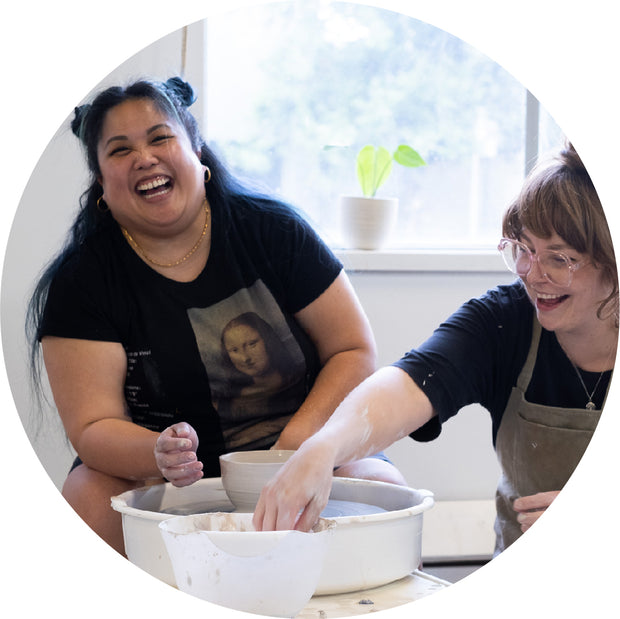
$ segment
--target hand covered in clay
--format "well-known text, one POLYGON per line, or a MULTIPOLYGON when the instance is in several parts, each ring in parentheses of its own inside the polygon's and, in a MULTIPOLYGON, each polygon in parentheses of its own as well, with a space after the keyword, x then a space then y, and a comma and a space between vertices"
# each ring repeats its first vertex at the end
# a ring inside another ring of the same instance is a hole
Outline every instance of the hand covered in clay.
POLYGON ((533 525, 549 506, 558 495, 560 491, 550 491, 522 497, 515 500, 513 504, 513 509, 518 513, 517 520, 520 524, 522 533, 526 531, 533 525))
POLYGON ((309 531, 317 521, 329 498, 333 476, 333 456, 329 452, 329 448, 320 444, 312 446, 309 441, 302 445, 273 478, 264 487, 254 512, 253 523, 256 530, 295 530, 309 531))
POLYGON ((188 423, 182 422, 166 428, 159 436, 156 442, 154 453, 157 465, 163 477, 170 481, 173 485, 181 487, 190 485, 203 477, 203 463, 197 460, 196 452, 198 445, 198 438, 194 429, 188 423))

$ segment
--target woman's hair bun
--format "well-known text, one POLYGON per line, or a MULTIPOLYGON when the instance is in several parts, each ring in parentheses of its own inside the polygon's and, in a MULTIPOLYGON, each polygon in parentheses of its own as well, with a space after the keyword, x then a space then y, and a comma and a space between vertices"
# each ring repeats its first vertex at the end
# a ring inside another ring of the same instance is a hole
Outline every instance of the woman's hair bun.
POLYGON ((71 127, 73 134, 77 137, 81 139, 82 137, 82 127, 85 117, 86 117, 91 106, 89 104, 85 104, 74 108, 74 117, 71 123, 71 127))
POLYGON ((171 77, 165 83, 165 87, 177 97, 185 107, 189 107, 197 100, 193 89, 190 84, 179 77, 171 77))

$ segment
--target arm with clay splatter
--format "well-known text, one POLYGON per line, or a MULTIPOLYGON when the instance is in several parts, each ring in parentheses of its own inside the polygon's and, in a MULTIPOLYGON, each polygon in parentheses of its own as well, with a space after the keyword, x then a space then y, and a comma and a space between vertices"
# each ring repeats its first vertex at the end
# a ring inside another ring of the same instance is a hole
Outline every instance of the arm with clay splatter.
POLYGON ((395 367, 386 367, 376 372, 350 393, 340 405, 321 430, 304 442, 295 454, 263 490, 255 511, 254 524, 258 530, 281 530, 294 528, 306 531, 312 527, 327 503, 331 488, 333 468, 360 459, 384 449, 424 424, 434 416, 432 405, 424 393, 405 372, 395 367))

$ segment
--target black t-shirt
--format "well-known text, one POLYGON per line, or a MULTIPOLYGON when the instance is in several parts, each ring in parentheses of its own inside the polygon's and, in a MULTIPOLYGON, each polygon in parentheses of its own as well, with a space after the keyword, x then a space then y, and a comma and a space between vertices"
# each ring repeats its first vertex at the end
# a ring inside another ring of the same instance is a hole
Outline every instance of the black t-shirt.
POLYGON ((182 283, 168 279, 147 266, 127 244, 113 220, 85 242, 81 250, 60 271, 51 285, 39 336, 51 335, 91 340, 121 342, 127 355, 125 394, 129 414, 135 423, 159 432, 175 422, 186 421, 196 428, 199 439, 198 457, 204 462, 206 476, 219 475, 219 454, 232 450, 269 448, 305 398, 320 368, 315 348, 293 316, 321 295, 335 279, 343 266, 304 221, 285 208, 264 205, 258 208, 238 199, 228 210, 212 205, 212 242, 208 262, 200 275, 192 282, 182 283))
MULTIPOLYGON (((479 403, 490 412, 492 419, 492 437, 494 445, 498 429, 511 392, 525 362, 531 343, 534 309, 520 280, 510 285, 500 286, 475 299, 470 300, 438 327, 431 337, 418 348, 409 352, 394 365, 406 371, 427 396, 438 415, 411 435, 415 440, 430 441, 441 433, 441 425, 469 404, 479 403)), ((536 362, 530 383, 525 395, 527 401, 548 406, 567 408, 585 408, 587 397, 575 370, 559 344, 553 332, 542 329, 536 362)), ((604 373, 593 397, 597 410, 602 408, 611 375, 609 371, 604 373)), ((599 372, 582 372, 582 376, 589 392, 594 388, 600 376, 599 372)))

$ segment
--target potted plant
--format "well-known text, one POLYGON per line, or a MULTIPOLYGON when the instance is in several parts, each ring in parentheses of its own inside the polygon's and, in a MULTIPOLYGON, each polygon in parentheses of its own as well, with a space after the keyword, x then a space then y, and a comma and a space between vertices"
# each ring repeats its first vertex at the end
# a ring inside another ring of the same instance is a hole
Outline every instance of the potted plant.
POLYGON ((392 170, 394 162, 406 167, 416 168, 427 164, 424 160, 411 146, 402 144, 392 153, 382 146, 376 147, 372 145, 364 146, 359 152, 356 159, 356 170, 363 196, 341 196, 341 212, 345 241, 352 249, 378 249, 384 245, 395 224, 398 206, 398 198, 376 198, 377 191, 387 180, 392 170))

